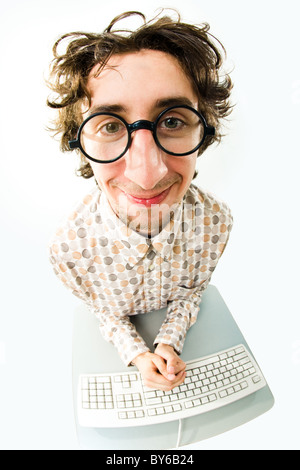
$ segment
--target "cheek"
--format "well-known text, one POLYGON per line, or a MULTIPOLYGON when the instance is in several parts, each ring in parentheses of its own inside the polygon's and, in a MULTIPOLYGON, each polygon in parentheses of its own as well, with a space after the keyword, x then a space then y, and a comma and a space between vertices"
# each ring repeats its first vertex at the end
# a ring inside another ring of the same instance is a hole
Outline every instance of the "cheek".
POLYGON ((116 174, 118 174, 118 170, 116 168, 117 161, 116 164, 111 164, 107 165, 94 162, 91 161, 90 163, 95 177, 97 181, 100 188, 105 191, 105 189, 108 185, 108 182, 115 178, 116 174))
POLYGON ((175 157, 171 158, 169 162, 168 167, 171 172, 179 174, 182 178, 183 184, 189 185, 194 175, 195 169, 196 167, 197 155, 193 155, 182 157, 175 157))

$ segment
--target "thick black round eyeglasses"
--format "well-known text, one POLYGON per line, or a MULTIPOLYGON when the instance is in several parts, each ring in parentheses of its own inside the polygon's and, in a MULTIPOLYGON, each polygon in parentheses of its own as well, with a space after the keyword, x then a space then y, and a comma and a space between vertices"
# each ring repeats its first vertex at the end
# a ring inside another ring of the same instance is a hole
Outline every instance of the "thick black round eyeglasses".
POLYGON ((128 150, 132 142, 132 133, 141 129, 146 129, 151 131, 154 139, 158 147, 168 154, 179 157, 191 154, 198 150, 204 142, 207 136, 211 136, 215 135, 215 128, 207 124, 205 118, 195 109, 186 105, 169 107, 161 112, 153 122, 146 120, 139 120, 129 125, 121 116, 114 113, 99 112, 91 115, 84 121, 79 128, 76 140, 69 141, 70 149, 78 148, 90 160, 100 163, 111 163, 121 158, 128 150))

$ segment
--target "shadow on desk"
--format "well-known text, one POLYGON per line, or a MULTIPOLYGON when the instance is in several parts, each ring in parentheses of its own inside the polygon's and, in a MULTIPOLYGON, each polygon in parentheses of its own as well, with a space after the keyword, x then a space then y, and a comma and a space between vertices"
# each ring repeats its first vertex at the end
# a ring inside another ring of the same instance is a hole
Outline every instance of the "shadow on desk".
MULTIPOLYGON (((171 449, 176 447, 179 422, 175 421, 159 424, 127 428, 86 428, 79 426, 77 419, 77 388, 79 375, 91 373, 112 373, 128 371, 127 367, 122 363, 116 350, 112 345, 102 339, 98 326, 98 320, 83 306, 76 310, 74 317, 73 338, 73 394, 76 428, 80 448, 87 449, 101 449, 110 450, 171 449)), ((183 352, 181 357, 185 361, 212 354, 216 352, 242 343, 252 352, 216 287, 211 285, 204 292, 197 321, 188 331, 183 352)), ((233 403, 209 412, 183 419, 181 430, 180 446, 185 446, 217 435, 241 425, 255 418, 270 409, 274 403, 274 399, 269 387, 266 386, 260 390, 233 403)), ((132 317, 132 321, 150 348, 165 317, 166 309, 132 317)))

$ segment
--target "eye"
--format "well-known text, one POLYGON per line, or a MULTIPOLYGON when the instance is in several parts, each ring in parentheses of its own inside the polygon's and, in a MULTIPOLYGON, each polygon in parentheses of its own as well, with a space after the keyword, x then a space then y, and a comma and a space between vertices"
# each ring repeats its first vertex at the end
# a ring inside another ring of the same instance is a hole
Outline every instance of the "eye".
POLYGON ((161 122, 161 127, 168 129, 176 129, 180 128, 183 124, 183 123, 180 119, 173 117, 168 117, 161 122))
POLYGON ((120 131, 121 125, 121 123, 117 122, 110 122, 101 127, 100 131, 109 134, 114 134, 120 131))

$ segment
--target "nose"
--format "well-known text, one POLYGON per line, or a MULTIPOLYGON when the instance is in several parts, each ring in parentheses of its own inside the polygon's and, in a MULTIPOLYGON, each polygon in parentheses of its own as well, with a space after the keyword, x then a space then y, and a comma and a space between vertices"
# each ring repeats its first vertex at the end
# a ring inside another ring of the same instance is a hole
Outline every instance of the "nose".
POLYGON ((151 131, 147 129, 140 129, 132 134, 132 140, 131 145, 125 156, 126 165, 126 169, 124 173, 125 177, 126 177, 144 189, 147 190, 153 189, 160 180, 168 173, 168 169, 163 159, 163 153, 160 148, 156 145, 151 131))

